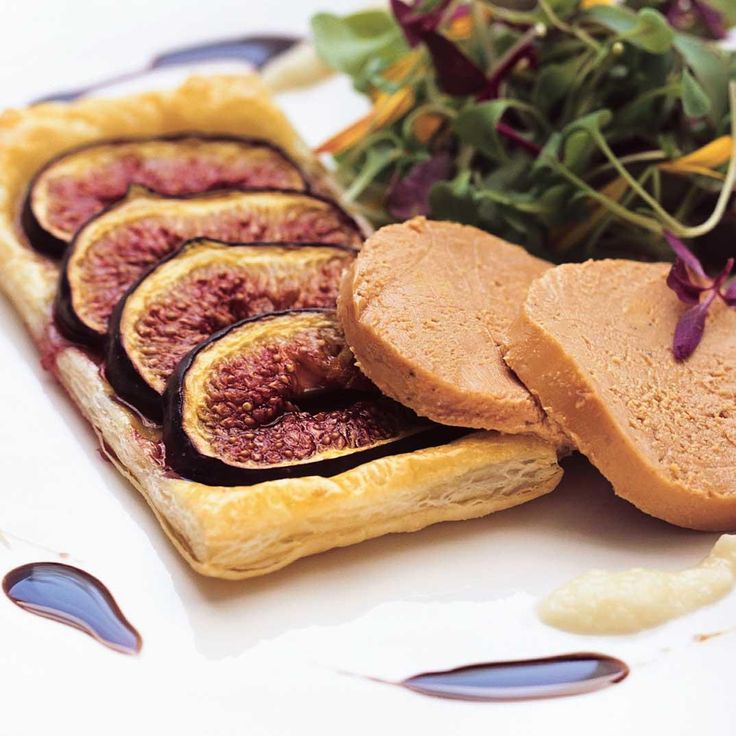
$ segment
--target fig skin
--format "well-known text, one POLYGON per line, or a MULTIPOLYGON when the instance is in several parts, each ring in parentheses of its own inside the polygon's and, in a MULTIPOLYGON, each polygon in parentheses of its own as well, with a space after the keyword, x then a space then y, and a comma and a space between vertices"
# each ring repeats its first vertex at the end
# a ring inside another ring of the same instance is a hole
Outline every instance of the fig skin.
MULTIPOLYGON (((131 200, 128 199, 115 203, 101 212, 86 223, 84 227, 78 231, 67 250, 61 267, 59 284, 54 305, 54 315, 57 327, 63 336, 75 342, 98 351, 104 349, 107 337, 107 329, 103 333, 88 326, 74 308, 72 288, 68 273, 70 261, 74 258, 78 240, 83 237, 88 227, 94 227, 98 220, 108 215, 131 200)), ((221 190, 178 197, 159 196, 137 186, 132 194, 139 192, 158 201, 180 202, 184 207, 189 200, 194 202, 209 197, 213 198, 239 194, 246 195, 288 195, 298 197, 303 197, 329 205, 345 227, 350 229, 356 238, 362 240, 365 236, 365 230, 341 206, 332 199, 312 193, 289 190, 263 189, 255 189, 244 192, 237 190, 221 190)), ((162 257, 165 258, 182 246, 190 238, 182 237, 181 241, 162 257)), ((143 273, 163 259, 158 259, 140 273, 143 273)))
MULTIPOLYGON (((137 138, 117 138, 93 141, 64 151, 47 162, 34 174, 28 185, 20 210, 20 225, 30 245, 41 254, 53 259, 62 259, 74 236, 90 218, 81 224, 69 239, 60 238, 44 227, 37 217, 33 207, 33 193, 40 179, 51 169, 65 159, 97 148, 121 146, 138 143, 145 144, 159 141, 163 143, 175 143, 189 141, 201 141, 205 143, 228 143, 241 144, 247 147, 256 147, 270 150, 284 162, 301 180, 301 185, 290 187, 295 191, 310 192, 311 186, 303 171, 286 152, 268 140, 258 138, 188 132, 174 134, 137 138)), ((93 218, 126 197, 124 193, 120 198, 97 210, 92 216, 93 218)), ((263 188, 263 187, 233 186, 242 192, 263 188)), ((192 196, 215 190, 210 188, 186 193, 192 196)), ((142 186, 140 182, 130 180, 128 187, 142 186)), ((153 188, 147 187, 152 191, 164 196, 153 188)))
POLYGON ((70 250, 65 257, 61 267, 59 283, 53 306, 53 314, 55 323, 61 334, 66 338, 81 345, 87 346, 95 350, 101 350, 104 346, 106 337, 91 329, 79 319, 72 306, 71 286, 66 275, 66 261, 70 252, 70 250))
MULTIPOLYGON (((413 434, 379 445, 372 445, 337 457, 257 468, 244 468, 230 464, 216 457, 201 454, 192 441, 184 426, 185 402, 185 377, 200 352, 230 333, 248 324, 286 316, 312 313, 335 314, 334 310, 314 308, 282 311, 253 317, 236 323, 220 331, 194 349, 183 358, 169 379, 163 399, 164 412, 163 433, 167 465, 184 478, 204 484, 226 486, 249 485, 269 481, 310 476, 331 477, 363 464, 386 456, 410 452, 450 442, 468 433, 468 429, 438 425, 416 417, 411 410, 405 409, 407 416, 412 416, 417 426, 424 428, 413 434)), ((319 395, 309 402, 318 404, 312 410, 319 411, 321 401, 327 400, 331 405, 350 402, 362 396, 394 404, 392 400, 382 397, 380 393, 347 388, 341 392, 330 392, 326 398, 319 395)))
MULTIPOLYGON (((204 241, 232 248, 244 247, 272 250, 287 248, 296 252, 301 248, 324 248, 325 252, 342 253, 349 255, 357 255, 357 250, 348 246, 313 243, 227 243, 204 238, 197 238, 186 242, 178 249, 146 271, 126 292, 117 305, 111 317, 106 348, 106 376, 119 398, 132 406, 148 418, 158 423, 162 422, 162 395, 145 380, 134 364, 124 344, 124 337, 121 332, 121 322, 128 299, 145 282, 148 277, 167 263, 175 259, 189 247, 204 241)), ((335 283, 335 299, 337 294, 339 283, 335 283)), ((249 319, 269 312, 253 314, 249 319)), ((347 258, 345 266, 349 265, 347 258)))
POLYGON ((54 236, 42 228, 34 214, 30 204, 30 189, 29 189, 22 206, 20 214, 20 225, 26 239, 33 249, 42 255, 55 260, 61 259, 68 245, 68 243, 54 236))

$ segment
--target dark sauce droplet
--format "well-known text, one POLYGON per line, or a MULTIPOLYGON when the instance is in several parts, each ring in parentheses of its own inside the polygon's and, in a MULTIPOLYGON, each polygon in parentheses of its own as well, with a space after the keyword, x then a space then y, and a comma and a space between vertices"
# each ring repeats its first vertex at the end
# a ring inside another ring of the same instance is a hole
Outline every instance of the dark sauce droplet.
POLYGON ((267 63, 293 46, 299 41, 298 37, 275 35, 255 35, 236 39, 223 40, 206 43, 175 50, 158 55, 151 64, 151 68, 193 63, 206 61, 231 59, 250 62, 257 68, 261 68, 267 63))
POLYGON ((141 650, 142 640, 138 632, 127 620, 107 588, 96 578, 82 570, 69 565, 51 562, 37 562, 21 566, 8 572, 3 579, 3 589, 10 600, 26 611, 63 623, 81 630, 112 649, 127 654, 135 654, 141 650))
POLYGON ((417 675, 396 684, 426 695, 445 698, 480 701, 506 701, 547 698, 575 695, 594 691, 622 681, 629 673, 629 667, 620 660, 606 655, 591 653, 576 653, 546 658, 477 664, 444 671, 430 672, 417 675))

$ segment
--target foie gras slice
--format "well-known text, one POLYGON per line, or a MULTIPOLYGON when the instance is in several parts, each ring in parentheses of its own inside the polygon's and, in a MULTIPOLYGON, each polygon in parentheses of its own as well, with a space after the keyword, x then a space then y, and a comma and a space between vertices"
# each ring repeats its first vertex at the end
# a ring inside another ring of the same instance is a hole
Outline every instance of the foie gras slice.
POLYGON ((550 264, 528 254, 525 250, 472 227, 418 217, 402 224, 383 227, 367 240, 352 269, 345 273, 338 301, 338 314, 348 342, 365 374, 386 394, 420 414, 442 424, 498 430, 507 433, 532 433, 560 438, 550 427, 540 406, 503 361, 499 345, 522 305, 529 283, 550 268, 550 264))
POLYGON ((547 272, 531 286, 520 316, 510 331, 506 361, 537 396, 552 419, 559 423, 579 448, 611 482, 617 494, 653 516, 684 527, 706 530, 733 530, 736 526, 736 313, 717 300, 709 315, 703 340, 690 359, 677 363, 670 349, 676 324, 686 307, 665 284, 669 264, 644 264, 620 259, 563 265, 547 272))

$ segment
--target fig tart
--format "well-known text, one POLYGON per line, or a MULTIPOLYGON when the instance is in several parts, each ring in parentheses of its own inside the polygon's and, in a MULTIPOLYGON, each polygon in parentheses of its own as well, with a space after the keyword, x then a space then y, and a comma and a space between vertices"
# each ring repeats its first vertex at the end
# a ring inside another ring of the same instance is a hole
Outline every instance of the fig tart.
POLYGON ((245 578, 276 570, 301 557, 392 532, 414 531, 436 522, 476 517, 519 504, 551 491, 562 477, 554 444, 529 436, 510 436, 436 424, 382 394, 357 368, 335 313, 339 281, 370 230, 340 202, 340 194, 254 74, 189 79, 180 88, 121 98, 42 104, 0 115, 0 283, 38 345, 42 358, 97 433, 103 452, 143 495, 174 545, 197 572, 223 578, 245 578))

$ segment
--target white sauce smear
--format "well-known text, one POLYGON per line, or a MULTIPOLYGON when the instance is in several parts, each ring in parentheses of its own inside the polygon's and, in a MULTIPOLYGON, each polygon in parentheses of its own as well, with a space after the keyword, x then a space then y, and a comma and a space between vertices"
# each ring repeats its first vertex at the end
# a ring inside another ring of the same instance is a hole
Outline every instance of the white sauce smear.
POLYGON ((544 623, 562 630, 582 634, 626 634, 657 626, 719 600, 732 590, 736 584, 736 535, 722 535, 708 556, 696 567, 675 572, 637 568, 621 572, 611 572, 592 570, 572 580, 554 591, 539 604, 538 613, 544 623))

